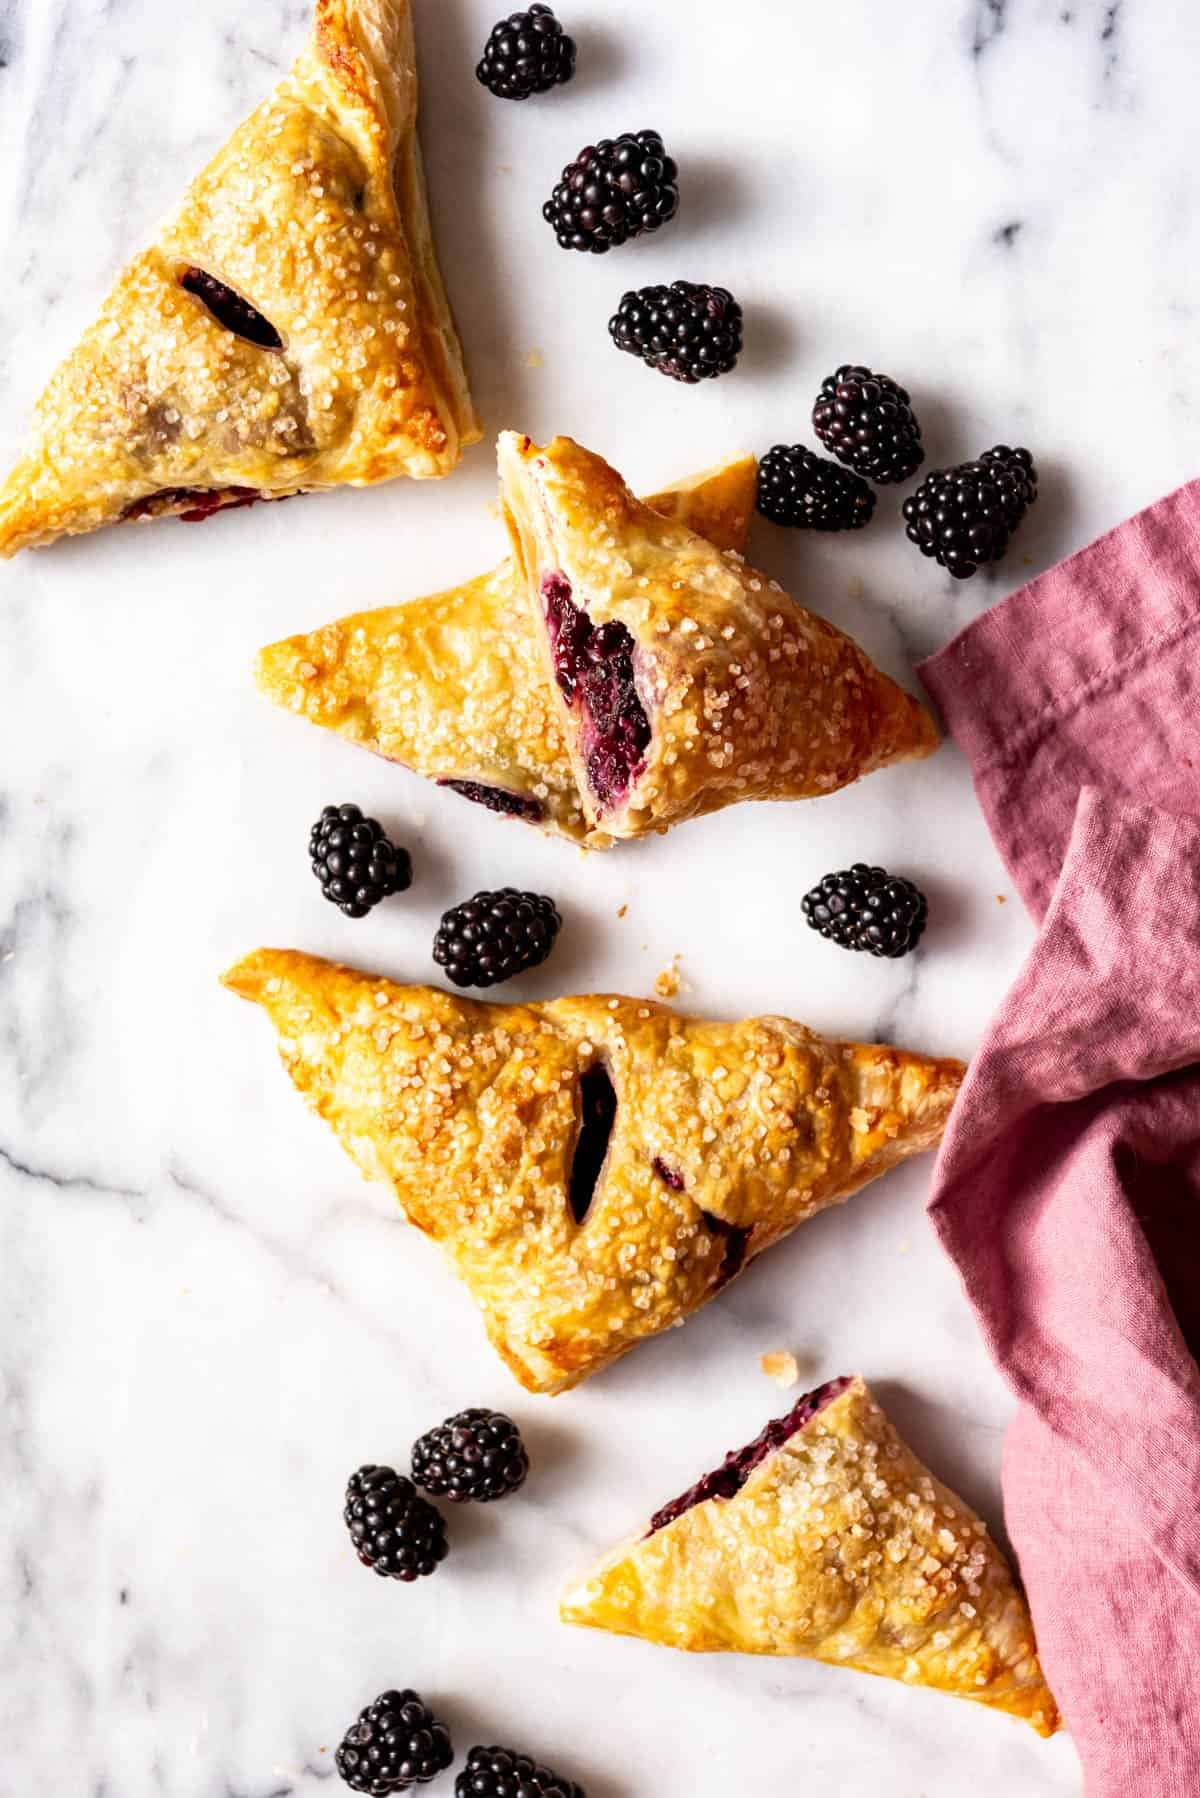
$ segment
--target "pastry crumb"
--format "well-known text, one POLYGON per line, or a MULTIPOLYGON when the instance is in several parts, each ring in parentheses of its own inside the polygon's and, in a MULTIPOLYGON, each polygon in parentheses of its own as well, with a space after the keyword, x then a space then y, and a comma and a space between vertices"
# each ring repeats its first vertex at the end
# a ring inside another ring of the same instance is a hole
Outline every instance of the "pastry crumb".
POLYGON ((525 357, 525 366, 529 368, 538 368, 542 366, 544 361, 543 355, 539 348, 535 346, 530 348, 525 357))
POLYGON ((1002 905, 1007 902, 1007 896, 1003 894, 997 894, 996 899, 998 904, 1002 905))
POLYGON ((761 1356, 760 1363, 763 1373, 784 1389, 792 1387, 798 1383, 800 1376, 799 1365, 795 1356, 790 1351, 775 1351, 761 1356))
POLYGON ((659 998, 668 999, 678 995, 681 983, 681 977, 678 964, 680 956, 676 955, 669 966, 661 971, 656 977, 654 983, 654 989, 659 998))
POLYGON ((628 904, 622 904, 618 909, 616 914, 619 920, 625 918, 628 912, 628 904))

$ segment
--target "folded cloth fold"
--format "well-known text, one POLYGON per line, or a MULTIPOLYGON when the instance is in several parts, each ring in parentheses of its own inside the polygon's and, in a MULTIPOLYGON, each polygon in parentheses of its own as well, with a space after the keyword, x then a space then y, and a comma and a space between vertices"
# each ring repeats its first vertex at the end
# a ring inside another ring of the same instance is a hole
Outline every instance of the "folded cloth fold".
POLYGON ((995 1360, 1021 1401, 1005 1450, 1005 1513, 1032 1602, 1044 1667, 1081 1755, 1089 1798, 1200 1798, 1200 1259, 1200 500, 1195 482, 1039 579, 981 618, 921 670, 967 758, 1000 852, 1042 930, 1025 965, 988 1029, 951 1120, 935 1175, 930 1217, 961 1274, 995 1360))

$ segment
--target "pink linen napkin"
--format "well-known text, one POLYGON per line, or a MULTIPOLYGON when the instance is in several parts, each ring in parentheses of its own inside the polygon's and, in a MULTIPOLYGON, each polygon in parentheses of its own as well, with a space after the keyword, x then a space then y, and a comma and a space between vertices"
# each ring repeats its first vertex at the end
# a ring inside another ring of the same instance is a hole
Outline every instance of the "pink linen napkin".
POLYGON ((1021 1401, 1004 1453, 1006 1515, 1034 1611, 1045 1669, 1081 1754, 1089 1798, 1200 1798, 1200 1370, 1200 939, 1200 481, 1164 500, 994 608, 920 670, 971 763, 977 792, 1012 877, 1042 930, 972 1064, 939 1158, 929 1212, 959 1270, 996 1362, 1021 1401))

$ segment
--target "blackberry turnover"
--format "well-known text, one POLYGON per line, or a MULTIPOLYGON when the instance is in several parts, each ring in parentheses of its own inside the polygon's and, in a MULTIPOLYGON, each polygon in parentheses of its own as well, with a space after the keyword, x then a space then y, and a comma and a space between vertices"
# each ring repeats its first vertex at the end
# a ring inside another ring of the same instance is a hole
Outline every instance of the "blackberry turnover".
POLYGON ((960 1064, 881 1046, 831 1040, 778 1016, 729 1022, 685 1016, 640 997, 573 995, 546 1003, 496 1004, 427 986, 406 986, 296 952, 261 949, 226 974, 228 987, 263 1006, 275 1025, 285 1067, 368 1178, 387 1179, 412 1225, 410 1253, 427 1237, 441 1249, 480 1306, 489 1339, 520 1382, 530 1390, 552 1392, 573 1386, 649 1337, 682 1322, 792 1229, 939 1139, 963 1073, 960 1064))
POLYGON ((903 957, 916 947, 926 927, 928 912, 926 897, 909 879, 891 876, 881 867, 858 863, 847 870, 827 874, 802 900, 803 913, 810 927, 845 949, 893 959, 903 957))
POLYGON ((512 1494, 523 1485, 529 1470, 529 1458, 517 1426, 509 1416, 479 1406, 461 1411, 418 1439, 411 1454, 413 1481, 429 1494, 456 1502, 491 1502, 512 1494))
POLYGON ((416 1492, 413 1482, 389 1467, 367 1463, 351 1476, 346 1491, 344 1518, 359 1560, 382 1577, 390 1577, 408 1583, 433 1573, 448 1552, 445 1525, 440 1513, 416 1492))
POLYGON ((616 347, 643 360, 649 367, 683 383, 694 384, 731 371, 742 349, 742 308, 727 289, 678 280, 668 286, 649 286, 625 293, 608 327, 616 347))
POLYGON ((362 486, 404 475, 425 479, 449 474, 479 434, 454 321, 437 262, 417 135, 417 85, 411 0, 318 0, 313 33, 293 68, 218 150, 147 245, 121 272, 96 315, 56 371, 37 404, 29 448, 0 487, 0 557, 114 523, 176 516, 194 525, 225 510, 343 484, 362 486))
POLYGON ((412 1689, 385 1692, 361 1712, 354 1725, 348 1729, 334 1757, 339 1775, 353 1791, 379 1798, 430 1782, 453 1763, 453 1751, 448 1731, 412 1689))
POLYGON ((790 1411, 655 1515, 564 1594, 559 1611, 564 1621, 695 1652, 734 1652, 806 1657, 967 1699, 1022 1720, 1047 1737, 1061 1722, 1038 1660, 1031 1616, 1007 1563, 975 1513, 917 1460, 859 1377, 841 1377, 802 1397, 790 1411))
POLYGON ((645 130, 585 146, 565 168, 542 212, 563 248, 600 254, 642 234, 657 230, 674 217, 679 207, 678 171, 657 131, 645 130))
POLYGON ((970 578, 981 565, 999 560, 1007 550, 1010 538, 1037 497, 1037 472, 1029 450, 998 445, 973 461, 929 473, 902 508, 908 539, 957 579, 970 578))
POLYGON ((877 374, 862 365, 843 365, 824 381, 813 406, 813 426, 823 445, 861 477, 880 485, 907 481, 925 459, 920 429, 907 391, 886 375, 877 374))
POLYGON ((755 491, 754 459, 744 457, 648 502, 637 500, 611 465, 567 437, 541 444, 509 431, 500 439, 501 495, 515 554, 493 574, 423 600, 346 618, 272 646, 259 657, 258 682, 277 703, 442 782, 478 805, 596 849, 643 837, 740 801, 816 798, 896 761, 929 756, 940 741, 929 712, 880 671, 851 639, 792 599, 743 555, 755 491))
POLYGON ((365 817, 357 804, 327 805, 310 832, 309 854, 313 872, 321 885, 323 895, 351 918, 362 918, 383 899, 408 889, 412 882, 412 864, 408 851, 392 844, 376 819, 365 817))
POLYGON ((758 470, 757 509, 772 522, 788 527, 824 531, 856 530, 871 521, 877 500, 865 480, 848 469, 821 458, 802 445, 776 445, 763 457, 758 470))
POLYGON ((575 73, 576 43, 563 30, 552 9, 546 4, 534 4, 526 10, 514 12, 493 27, 476 70, 477 78, 495 97, 520 101, 568 82, 575 73))

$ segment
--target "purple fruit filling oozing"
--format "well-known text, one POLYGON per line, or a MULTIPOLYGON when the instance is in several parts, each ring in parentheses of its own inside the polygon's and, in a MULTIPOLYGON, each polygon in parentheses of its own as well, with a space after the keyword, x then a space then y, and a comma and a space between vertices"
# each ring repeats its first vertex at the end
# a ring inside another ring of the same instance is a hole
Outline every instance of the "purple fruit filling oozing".
POLYGON ((576 1223, 582 1224, 586 1218, 607 1153, 617 1107, 616 1092, 607 1068, 601 1063, 584 1072, 581 1080, 579 1100, 580 1120, 569 1180, 569 1201, 576 1223))
POLYGON ((436 782, 439 786, 452 790, 467 799, 501 815, 518 817, 531 822, 539 822, 544 815, 544 808, 539 801, 513 792, 474 781, 445 778, 436 782))
POLYGON ((165 488, 128 505, 121 516, 126 520, 133 521, 174 511, 181 521, 189 523, 203 522, 220 510, 252 505, 266 496, 258 490, 233 486, 217 489, 183 488, 165 488))
POLYGON ((673 1192, 681 1192, 684 1188, 684 1180, 681 1174, 664 1161, 662 1157, 655 1157, 652 1164, 654 1171, 673 1192))
POLYGON ((740 1491, 756 1467, 772 1453, 801 1431, 822 1410, 840 1396, 852 1384, 848 1377, 840 1377, 824 1384, 800 1398, 788 1414, 771 1422, 755 1440, 740 1450, 728 1454, 721 1467, 707 1474, 686 1492, 658 1511, 651 1520, 648 1536, 654 1534, 694 1507, 715 1498, 728 1500, 740 1491))
POLYGON ((582 747, 589 780, 601 808, 621 801, 643 768, 651 734, 650 723, 637 691, 634 664, 635 640, 623 624, 613 621, 597 626, 573 599, 571 585, 561 573, 551 573, 542 580, 542 594, 557 683, 568 705, 579 707, 582 720, 582 747))

